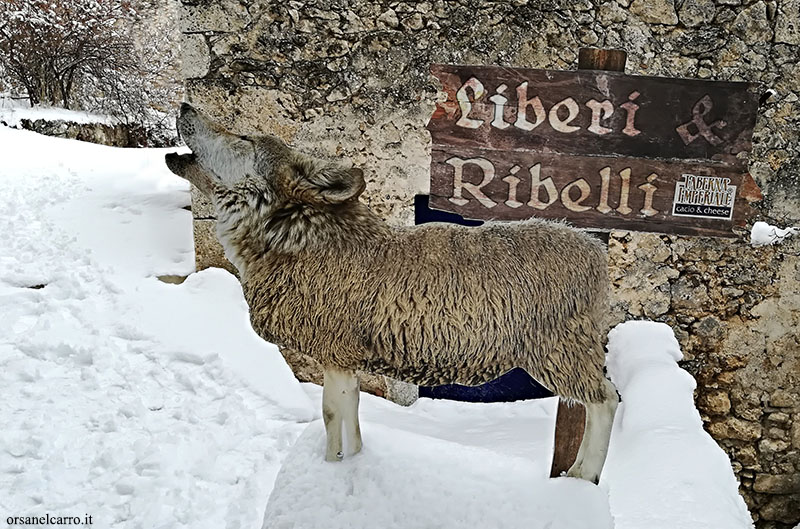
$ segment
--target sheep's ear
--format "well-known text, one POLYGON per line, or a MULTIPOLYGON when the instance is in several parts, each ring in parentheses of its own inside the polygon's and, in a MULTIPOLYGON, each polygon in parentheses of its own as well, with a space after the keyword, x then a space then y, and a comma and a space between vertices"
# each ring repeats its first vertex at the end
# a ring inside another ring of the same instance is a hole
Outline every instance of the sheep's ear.
POLYGON ((308 200, 328 204, 334 204, 356 199, 364 190, 366 186, 362 170, 357 168, 345 169, 334 166, 326 166, 310 171, 304 175, 300 187, 308 200))

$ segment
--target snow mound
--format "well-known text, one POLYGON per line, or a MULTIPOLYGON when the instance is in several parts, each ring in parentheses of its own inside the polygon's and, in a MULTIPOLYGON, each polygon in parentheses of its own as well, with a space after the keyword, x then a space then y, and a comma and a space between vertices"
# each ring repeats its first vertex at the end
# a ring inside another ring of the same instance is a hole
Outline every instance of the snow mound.
POLYGON ((676 364, 682 357, 679 346, 670 327, 660 322, 632 321, 617 326, 609 335, 607 366, 610 377, 623 397, 615 421, 608 458, 601 484, 609 489, 611 509, 615 517, 616 529, 720 529, 745 529, 753 526, 745 504, 738 492, 738 485, 726 454, 703 429, 701 418, 694 405, 693 394, 696 384, 693 378, 676 364))
MULTIPOLYGON (((361 419, 365 445, 362 453, 335 464, 324 462, 325 433, 321 420, 309 425, 285 459, 266 508, 264 529, 394 527, 456 528, 517 526, 565 528, 668 529, 749 529, 753 526, 727 456, 704 430, 693 400, 695 380, 676 363, 683 357, 671 328, 661 323, 637 321, 621 324, 609 333, 607 369, 621 396, 607 460, 600 486, 568 478, 546 479, 551 445, 553 412, 544 402, 471 405, 424 399, 405 409, 363 394, 361 419), (522 451, 516 443, 537 437, 521 429, 522 406, 532 422, 539 422, 539 442, 535 450, 522 451), (502 428, 497 415, 513 411, 514 429, 502 428), (483 442, 475 443, 476 430, 483 442), (495 417, 495 423, 485 421, 485 417, 495 417)), ((306 388, 313 400, 319 402, 321 390, 306 388)))
POLYGON ((755 247, 767 245, 773 245, 781 242, 797 232, 799 228, 793 227, 782 229, 762 221, 759 221, 754 224, 751 230, 751 245, 755 247))
POLYGON ((322 421, 316 421, 307 428, 284 461, 266 509, 263 529, 363 528, 388 527, 455 529, 524 526, 531 528, 586 529, 610 529, 614 527, 605 491, 588 482, 570 478, 548 479, 537 472, 534 462, 488 450, 418 435, 398 429, 372 424, 364 426, 365 446, 361 453, 337 463, 324 462, 325 433, 322 421))

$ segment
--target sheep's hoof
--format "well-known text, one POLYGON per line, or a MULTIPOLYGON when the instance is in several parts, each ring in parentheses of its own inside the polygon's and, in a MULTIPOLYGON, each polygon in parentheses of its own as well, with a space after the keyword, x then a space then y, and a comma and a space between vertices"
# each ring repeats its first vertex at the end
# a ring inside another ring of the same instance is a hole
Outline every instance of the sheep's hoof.
MULTIPOLYGON (((584 475, 581 467, 573 465, 566 474, 565 476, 574 478, 581 479, 588 481, 594 484, 599 484, 599 474, 584 475)), ((564 475, 562 472, 562 476, 564 475)))
POLYGON ((343 460, 343 453, 340 451, 333 454, 329 454, 331 453, 326 454, 326 456, 325 460, 328 462, 339 462, 343 460))

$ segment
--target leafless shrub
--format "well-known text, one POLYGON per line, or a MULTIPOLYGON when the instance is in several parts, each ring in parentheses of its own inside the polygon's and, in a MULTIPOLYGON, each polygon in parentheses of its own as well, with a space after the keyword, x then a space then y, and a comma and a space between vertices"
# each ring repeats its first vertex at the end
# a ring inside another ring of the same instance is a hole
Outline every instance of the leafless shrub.
POLYGON ((172 6, 163 0, 4 0, 0 5, 0 63, 12 88, 24 90, 32 106, 42 104, 100 112, 112 115, 127 123, 142 125, 151 130, 156 143, 169 143, 174 116, 170 115, 180 97, 180 86, 176 69, 176 33, 171 26, 173 18, 159 10, 172 6))

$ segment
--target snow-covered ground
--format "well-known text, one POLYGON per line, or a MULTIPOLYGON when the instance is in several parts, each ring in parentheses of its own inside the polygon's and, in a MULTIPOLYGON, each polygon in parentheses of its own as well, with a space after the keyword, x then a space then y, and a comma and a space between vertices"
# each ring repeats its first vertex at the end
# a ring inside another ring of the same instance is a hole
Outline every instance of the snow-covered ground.
POLYGON ((194 273, 181 285, 163 284, 154 276, 190 274, 193 264, 188 187, 165 169, 162 150, 121 150, 0 127, 0 425, 0 514, 3 520, 16 516, 92 516, 92 526, 106 528, 259 528, 266 509, 266 528, 354 527, 453 528, 518 526, 564 528, 590 528, 741 529, 752 527, 726 456, 704 431, 692 401, 693 379, 675 363, 681 353, 667 326, 641 321, 617 327, 609 339, 609 371, 622 395, 607 466, 600 487, 569 478, 547 479, 553 432, 554 399, 498 404, 472 404, 422 399, 408 409, 362 394, 363 452, 338 464, 325 464, 318 386, 297 383, 275 347, 260 340, 251 330, 238 282, 224 270, 194 273))

